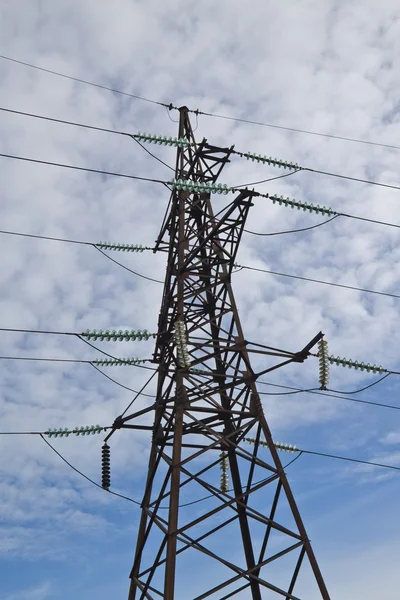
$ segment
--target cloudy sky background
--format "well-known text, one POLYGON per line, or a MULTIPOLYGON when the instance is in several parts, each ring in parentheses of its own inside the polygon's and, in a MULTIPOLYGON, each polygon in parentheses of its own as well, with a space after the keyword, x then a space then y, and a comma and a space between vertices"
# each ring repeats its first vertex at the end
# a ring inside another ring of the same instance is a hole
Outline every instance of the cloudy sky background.
MULTIPOLYGON (((112 3, 8 0, 0 3, 0 54, 159 101, 246 119, 399 145, 399 8, 394 0, 341 2, 301 0, 280 5, 267 1, 172 2, 116 0, 112 3)), ((37 436, 0 436, 0 598, 6 600, 126 597, 139 513, 133 504, 100 491, 69 469, 37 436)), ((0 327, 82 332, 87 328, 156 328, 162 286, 138 278, 113 264, 91 247, 0 235, 0 327)), ((399 474, 307 455, 287 471, 333 600, 374 599, 400 585, 397 560, 400 529, 398 515, 399 474)), ((104 240, 153 245, 169 195, 163 186, 1 159, 1 229, 94 242, 104 240)), ((326 335, 331 353, 399 369, 399 300, 242 270, 233 282, 247 339, 298 351, 321 329, 326 335)), ((329 225, 304 233, 267 237, 244 236, 237 262, 262 268, 399 294, 399 230, 339 218, 329 225)), ((108 381, 88 365, 1 361, 1 431, 33 430, 112 422, 131 400, 132 394, 108 381)), ((263 396, 266 415, 276 439, 313 450, 400 465, 398 412, 305 393, 297 396, 263 396)), ((178 113, 0 59, 3 107, 125 131, 176 135, 178 113)), ((398 164, 400 151, 200 116, 195 136, 213 143, 274 156, 313 168, 399 185, 398 164)), ((0 113, 1 152, 40 159, 169 180, 173 172, 154 160, 129 138, 0 113)), ((339 211, 399 223, 400 192, 307 173, 258 186, 258 190, 330 206, 339 211)), ((145 435, 121 432, 112 439, 112 489, 140 500, 147 464, 148 440, 145 435)), ((92 359, 97 353, 75 338, 0 333, 0 355, 92 359)), ((247 228, 269 233, 317 224, 323 218, 274 206, 267 200, 256 199, 247 228)), ((101 436, 55 440, 55 447, 80 470, 99 482, 101 436)), ((280 175, 281 171, 237 158, 224 171, 221 182, 235 185, 280 175)), ((288 386, 317 387, 317 360, 310 358, 304 365, 283 369, 264 380, 288 386)), ((111 257, 148 276, 164 278, 164 256, 115 254, 111 257)), ((373 382, 373 377, 333 367, 330 388, 351 391, 373 382)), ((355 397, 400 406, 396 376, 355 397)), ((121 368, 106 372, 134 390, 145 382, 148 371, 121 368)), ((105 350, 123 356, 151 356, 151 342, 101 346, 105 350)), ((170 165, 174 165, 174 150, 147 146, 170 165)))

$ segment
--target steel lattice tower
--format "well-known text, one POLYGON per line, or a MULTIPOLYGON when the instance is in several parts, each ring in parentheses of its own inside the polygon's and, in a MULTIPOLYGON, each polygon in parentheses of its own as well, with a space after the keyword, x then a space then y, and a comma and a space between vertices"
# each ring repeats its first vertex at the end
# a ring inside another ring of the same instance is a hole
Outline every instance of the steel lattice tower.
MULTIPOLYGON (((173 191, 155 250, 167 252, 168 260, 154 358, 159 370, 156 400, 153 406, 120 419, 117 427, 133 427, 128 421, 139 423, 144 414, 155 413, 147 480, 144 494, 128 600, 156 599, 175 600, 224 600, 231 598, 260 600, 269 598, 298 599, 295 588, 304 572, 307 584, 304 600, 319 598, 330 599, 269 429, 256 387, 256 380, 260 375, 292 362, 302 362, 323 334, 318 335, 300 352, 294 353, 250 343, 244 337, 231 284, 231 275, 246 219, 252 204, 252 192, 244 189, 215 216, 209 192, 173 191), (261 372, 253 371, 249 357, 253 351, 269 362, 261 372), (252 445, 246 444, 245 437, 251 434, 256 442, 252 445)), ((234 148, 211 147, 205 140, 197 144, 184 106, 180 111, 179 137, 190 143, 178 148, 175 179, 193 182, 215 183, 234 148)))

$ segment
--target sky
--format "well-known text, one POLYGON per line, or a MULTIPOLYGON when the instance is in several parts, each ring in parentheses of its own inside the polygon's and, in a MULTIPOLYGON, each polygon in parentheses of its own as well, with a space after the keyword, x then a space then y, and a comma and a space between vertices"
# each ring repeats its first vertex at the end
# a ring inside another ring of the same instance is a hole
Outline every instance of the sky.
MULTIPOLYGON (((231 117, 399 146, 400 8, 394 0, 351 2, 304 0, 279 4, 266 0, 172 1, 115 0, 111 3, 93 1, 5 0, 0 4, 0 54, 149 99, 231 117)), ((139 513, 137 505, 99 490, 64 464, 38 436, 0 435, 0 600, 22 600, 127 598, 139 513)), ((0 327, 72 332, 103 328, 156 330, 162 287, 120 268, 92 247, 0 234, 0 327)), ((398 561, 400 476, 397 472, 305 454, 286 471, 333 600, 373 599, 400 587, 398 561)), ((46 166, 0 157, 1 197, 1 230, 87 241, 153 245, 168 201, 168 191, 161 185, 46 166)), ((331 354, 399 369, 399 299, 244 270, 235 275, 233 283, 246 339, 297 351, 322 330, 331 354)), ((329 224, 304 232, 262 237, 245 234, 238 255, 239 264, 400 295, 399 229, 340 217, 329 224)), ((45 431, 50 427, 71 427, 96 424, 110 425, 131 400, 133 394, 109 381, 87 364, 32 362, 0 359, 0 431, 45 431)), ((275 439, 305 449, 400 466, 399 414, 394 410, 311 394, 263 397, 264 410, 275 439)), ((1 107, 133 133, 140 132, 176 136, 178 111, 46 73, 0 58, 1 107)), ((192 115, 197 140, 276 157, 318 170, 399 185, 398 150, 223 119, 192 115)), ((173 174, 129 138, 0 112, 1 153, 170 181, 173 174)), ((256 190, 332 207, 336 211, 399 224, 400 191, 302 171, 287 178, 256 185, 256 190)), ((145 433, 118 432, 112 439, 112 489, 140 502, 147 470, 149 440, 145 433)), ((90 360, 101 356, 75 337, 0 332, 0 355, 90 360)), ((268 234, 321 224, 323 217, 281 207, 259 197, 251 208, 247 229, 268 234)), ((54 447, 80 471, 100 483, 100 452, 103 436, 54 439, 54 447)), ((236 157, 224 170, 221 183, 237 185, 281 175, 282 171, 236 157)), ((289 366, 268 377, 270 383, 310 389, 318 386, 318 362, 312 356, 302 365, 289 366)), ((112 253, 126 267, 156 279, 164 279, 165 255, 112 253)), ((378 377, 332 366, 330 388, 350 393, 374 382, 378 377)), ((348 397, 398 406, 399 379, 394 375, 377 386, 348 397)), ((150 357, 152 341, 101 345, 102 349, 118 356, 150 357)), ((149 374, 143 369, 116 367, 105 372, 122 384, 138 390, 149 374)), ((174 165, 175 149, 145 146, 169 165, 174 165)), ((149 400, 142 397, 135 404, 141 409, 149 400)), ((283 391, 269 386, 262 391, 283 391)))

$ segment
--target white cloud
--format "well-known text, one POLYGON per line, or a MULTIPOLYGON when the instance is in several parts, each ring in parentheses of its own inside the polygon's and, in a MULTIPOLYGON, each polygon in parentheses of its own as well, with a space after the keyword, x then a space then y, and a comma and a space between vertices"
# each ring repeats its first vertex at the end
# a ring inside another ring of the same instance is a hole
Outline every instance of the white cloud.
POLYGON ((400 443, 400 432, 396 431, 390 431, 382 438, 381 443, 389 445, 393 444, 397 444, 400 443))
MULTIPOLYGON (((110 5, 92 0, 55 3, 19 0, 0 4, 2 54, 160 101, 239 117, 398 145, 399 9, 395 1, 339 3, 307 0, 280 6, 258 0, 196 3, 118 0, 110 5)), ((4 580, 5 599, 41 598, 54 592, 54 583, 70 577, 73 551, 82 544, 87 555, 101 547, 101 532, 130 529, 116 538, 124 558, 117 567, 101 557, 108 577, 121 580, 129 573, 138 515, 125 501, 108 497, 68 469, 39 438, 1 436, 0 503, 3 555, 43 560, 43 575, 54 557, 67 557, 64 570, 48 583, 26 587, 32 592, 15 592, 17 579, 4 580), (44 518, 50 525, 40 536, 44 518), (77 531, 85 531, 85 543, 77 531)), ((90 328, 145 328, 155 331, 163 287, 125 272, 89 247, 0 235, 0 326, 78 332, 90 328)), ((167 190, 160 186, 2 159, 0 163, 2 229, 81 240, 153 244, 167 203, 167 190)), ((320 330, 326 333, 331 353, 398 369, 398 300, 243 270, 233 281, 246 338, 292 350, 299 350, 320 330)), ((244 236, 237 262, 276 271, 399 294, 398 230, 342 218, 305 233, 265 237, 244 236)), ((85 365, 3 361, 0 385, 1 430, 34 430, 94 423, 109 425, 133 397, 85 365)), ((371 513, 362 503, 367 484, 382 491, 381 511, 391 516, 399 480, 384 471, 348 468, 310 457, 297 462, 292 471, 310 479, 295 479, 295 487, 303 501, 313 540, 324 550, 323 562, 337 597, 376 597, 378 583, 364 577, 351 550, 340 560, 341 526, 321 508, 349 493, 367 524, 371 513), (325 518, 325 532, 311 522, 325 518), (331 475, 338 488, 325 488, 331 475), (311 492, 320 494, 317 508, 311 492)), ((275 437, 309 448, 399 464, 396 451, 383 454, 381 446, 398 443, 394 413, 323 396, 265 396, 264 406, 275 437)), ((0 59, 4 106, 114 129, 176 135, 176 127, 163 108, 54 76, 0 59)), ((215 143, 292 160, 316 169, 398 184, 398 151, 200 116, 196 135, 215 143)), ((1 152, 169 180, 171 172, 144 153, 131 139, 0 113, 1 152)), ((346 213, 398 223, 398 192, 305 172, 258 186, 260 190, 329 206, 346 213)), ((121 431, 112 438, 112 480, 118 489, 140 501, 147 464, 149 435, 121 431)), ((74 337, 0 334, 1 355, 91 359, 96 353, 74 337)), ((283 231, 318 224, 323 218, 272 205, 267 199, 256 199, 246 228, 261 232, 283 231)), ((81 470, 99 482, 101 436, 55 440, 55 447, 81 470)), ((309 388, 318 386, 317 360, 311 356, 307 361, 262 378, 273 383, 309 388)), ((237 184, 281 175, 281 171, 237 159, 224 169, 221 182, 237 184)), ((112 255, 127 266, 150 277, 163 278, 166 257, 147 253, 131 255, 112 255)), ((391 540, 379 540, 381 550, 365 555, 365 563, 395 586, 397 568, 389 558, 391 540)), ((373 377, 332 366, 331 387, 348 392, 372 383, 373 377)), ((393 376, 380 385, 353 397, 396 405, 397 385, 393 376)), ((120 368, 105 371, 123 384, 137 390, 146 380, 146 370, 120 368)), ((151 356, 152 343, 103 344, 104 351, 127 356, 151 356)), ((173 166, 174 151, 153 146, 148 148, 173 166)), ((139 410, 151 401, 143 398, 134 405, 139 410)), ((78 578, 85 579, 84 567, 78 567, 78 578)), ((376 531, 368 543, 379 544, 376 531)), ((261 391, 284 391, 262 386, 261 391)))
POLYGON ((4 597, 4 600, 44 600, 48 598, 52 597, 53 592, 52 587, 50 583, 45 580, 43 583, 37 586, 21 590, 14 593, 8 594, 4 597))

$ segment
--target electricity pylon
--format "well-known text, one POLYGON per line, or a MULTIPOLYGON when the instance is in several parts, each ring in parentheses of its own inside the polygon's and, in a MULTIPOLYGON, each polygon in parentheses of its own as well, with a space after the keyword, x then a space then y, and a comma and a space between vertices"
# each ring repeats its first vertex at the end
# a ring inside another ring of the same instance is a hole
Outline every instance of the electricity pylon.
POLYGON ((174 188, 155 248, 167 254, 167 266, 153 362, 158 365, 156 402, 152 406, 119 419, 118 427, 136 427, 127 421, 137 422, 153 412, 152 442, 130 585, 129 600, 155 599, 178 600, 226 599, 234 598, 259 600, 269 598, 298 599, 297 589, 305 600, 317 598, 329 600, 328 593, 265 417, 256 386, 258 376, 293 362, 303 362, 323 334, 318 334, 302 351, 295 353, 248 342, 244 336, 231 283, 236 256, 252 201, 252 191, 239 191, 232 202, 224 202, 215 216, 210 194, 233 149, 210 146, 206 140, 196 144, 186 106, 180 109, 179 140, 174 188), (249 361, 252 354, 263 367, 256 372, 249 361), (254 445, 246 445, 245 437, 253 435, 254 445))

